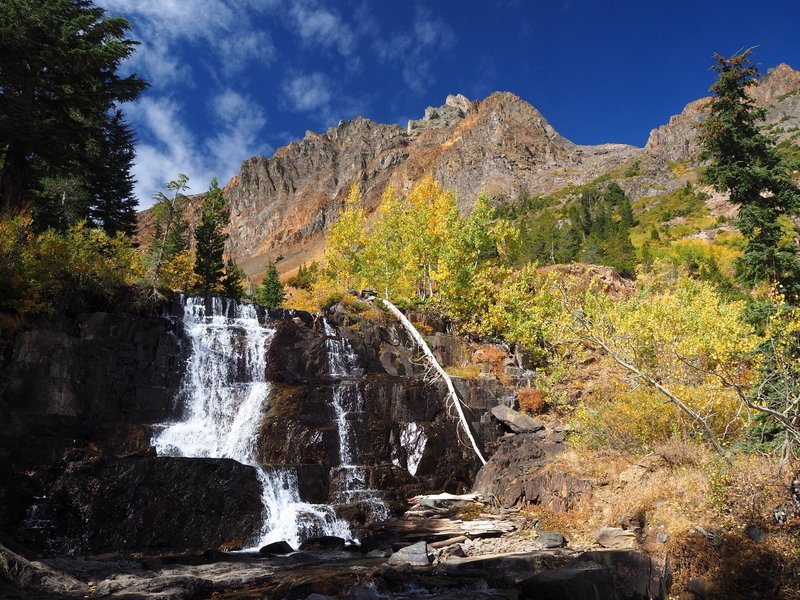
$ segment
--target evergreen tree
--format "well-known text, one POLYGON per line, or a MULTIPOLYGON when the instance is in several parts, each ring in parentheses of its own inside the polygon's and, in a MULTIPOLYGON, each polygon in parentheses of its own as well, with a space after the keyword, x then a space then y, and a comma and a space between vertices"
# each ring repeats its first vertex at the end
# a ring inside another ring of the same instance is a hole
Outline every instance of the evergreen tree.
POLYGON ((124 121, 121 111, 115 110, 104 127, 93 187, 93 200, 89 210, 90 219, 95 224, 103 227, 108 234, 113 236, 119 231, 131 236, 135 233, 137 220, 136 213, 137 199, 134 194, 135 180, 131 174, 135 153, 134 147, 135 137, 129 125, 124 121))
POLYGON ((131 26, 123 17, 105 17, 105 11, 88 0, 3 0, 0 4, 0 163, 0 212, 17 213, 28 203, 37 201, 34 190, 40 189, 43 177, 87 179, 111 109, 118 103, 134 100, 148 85, 136 75, 120 77, 117 70, 122 61, 132 54, 136 43, 124 36, 131 26))
POLYGON ((280 280, 276 266, 272 261, 268 265, 265 276, 260 286, 257 287, 254 300, 260 306, 276 308, 282 306, 285 299, 285 292, 283 284, 280 280))
POLYGON ((205 197, 202 209, 201 220, 195 230, 195 242, 196 240, 194 271, 198 279, 198 292, 204 295, 212 294, 219 291, 221 286, 221 281, 225 272, 224 251, 224 244, 228 237, 224 230, 229 223, 230 213, 227 207, 221 190, 218 185, 218 179, 214 178, 205 197))
POLYGON ((246 276, 244 272, 231 258, 226 263, 225 270, 220 282, 222 293, 226 297, 238 300, 243 298, 245 290, 245 284, 246 276))
POLYGON ((798 258, 796 241, 785 234, 780 218, 785 215, 796 215, 800 209, 800 191, 794 183, 783 159, 771 139, 759 129, 758 122, 764 118, 764 110, 756 107, 752 98, 747 93, 747 88, 758 80, 758 69, 750 62, 749 50, 728 58, 715 54, 718 79, 712 87, 713 97, 710 116, 704 125, 701 141, 703 150, 701 157, 709 162, 703 173, 704 179, 718 190, 729 192, 731 202, 739 206, 737 226, 747 242, 738 265, 738 274, 741 281, 751 286, 763 280, 782 284, 790 294, 796 297, 800 295, 800 262, 798 258))

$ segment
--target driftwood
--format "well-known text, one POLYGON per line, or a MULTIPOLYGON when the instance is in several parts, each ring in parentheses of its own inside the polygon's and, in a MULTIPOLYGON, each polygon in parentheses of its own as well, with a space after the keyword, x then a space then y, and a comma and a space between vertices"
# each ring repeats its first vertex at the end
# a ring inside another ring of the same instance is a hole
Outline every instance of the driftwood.
POLYGON ((481 462, 484 466, 487 461, 483 456, 471 431, 462 407, 462 403, 456 392, 451 379, 438 362, 422 336, 414 326, 397 307, 387 300, 383 298, 383 303, 387 308, 401 323, 409 334, 416 342, 431 366, 444 380, 448 390, 448 395, 452 404, 455 408, 458 414, 460 422, 464 431, 470 442, 474 451, 481 462))
POLYGON ((444 501, 468 501, 481 503, 485 503, 481 494, 475 493, 456 495, 458 494, 443 493, 435 494, 419 495, 411 498, 410 503, 425 506, 437 506, 444 501))
POLYGON ((510 521, 498 520, 482 520, 464 521, 455 519, 429 518, 416 520, 389 519, 381 523, 377 529, 395 532, 408 539, 444 540, 461 536, 472 538, 487 537, 497 537, 516 530, 516 524, 510 521))
POLYGON ((446 547, 466 541, 468 538, 463 535, 462 536, 458 536, 444 540, 430 543, 428 546, 429 549, 438 549, 446 547))

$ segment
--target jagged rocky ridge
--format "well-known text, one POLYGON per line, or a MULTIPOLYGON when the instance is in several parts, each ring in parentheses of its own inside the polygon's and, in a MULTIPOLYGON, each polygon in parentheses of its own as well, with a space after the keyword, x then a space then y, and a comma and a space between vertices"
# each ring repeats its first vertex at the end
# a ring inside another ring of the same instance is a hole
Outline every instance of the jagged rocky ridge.
MULTIPOLYGON (((278 149, 271 158, 253 157, 244 161, 239 174, 223 190, 231 208, 229 252, 250 276, 262 272, 267 261, 274 260, 283 274, 322 254, 325 228, 337 217, 351 184, 358 183, 368 212, 380 204, 380 196, 388 185, 404 193, 414 182, 429 174, 458 194, 460 210, 469 211, 481 190, 493 197, 516 198, 522 190, 535 196, 550 193, 573 184, 582 184, 639 162, 636 174, 619 180, 631 199, 660 194, 685 185, 685 175, 676 175, 669 166, 679 161, 695 166, 698 152, 696 127, 707 117, 708 98, 689 103, 681 114, 672 117, 668 123, 652 131, 645 148, 612 143, 595 146, 579 146, 560 135, 534 107, 510 92, 498 92, 481 101, 471 101, 460 95, 450 95, 441 108, 428 107, 422 119, 410 121, 407 128, 379 123, 360 117, 320 133, 308 132, 303 139, 278 149)), ((790 139, 800 124, 800 73, 783 63, 768 72, 752 92, 757 104, 768 111, 764 125, 781 139, 790 139)), ((188 213, 196 219, 200 203, 196 196, 188 202, 188 213)), ((142 229, 148 230, 149 212, 141 216, 142 229)))

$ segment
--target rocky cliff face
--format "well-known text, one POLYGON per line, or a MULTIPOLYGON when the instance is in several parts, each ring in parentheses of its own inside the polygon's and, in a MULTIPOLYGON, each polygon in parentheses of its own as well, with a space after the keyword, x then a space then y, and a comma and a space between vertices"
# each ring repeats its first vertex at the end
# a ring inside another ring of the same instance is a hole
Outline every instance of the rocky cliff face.
MULTIPOLYGON (((781 64, 767 72, 757 85, 750 88, 750 95, 758 106, 767 110, 763 127, 776 136, 778 140, 792 139, 792 134, 800 124, 800 72, 785 64, 781 64)), ((699 150, 699 126, 707 119, 710 107, 710 98, 703 98, 689 103, 680 114, 671 117, 668 123, 652 131, 645 148, 650 157, 669 162, 692 162, 698 160, 699 150)))
MULTIPOLYGON (((0 434, 0 539, 40 552, 100 552, 146 550, 183 550, 254 538, 261 520, 260 486, 255 468, 224 458, 194 459, 156 455, 151 440, 158 423, 181 419, 186 407, 181 400, 192 347, 176 304, 171 317, 141 317, 124 312, 96 313, 30 324, 6 342, 11 348, 2 365, 0 416, 5 425, 0 434)), ((259 319, 276 331, 266 353, 266 381, 270 389, 258 414, 256 461, 265 468, 290 466, 297 476, 301 501, 335 505, 358 528, 369 517, 368 510, 342 488, 342 418, 348 422, 347 441, 353 463, 359 465, 360 489, 374 490, 390 510, 399 509, 410 495, 433 489, 461 492, 468 490, 481 463, 460 440, 456 423, 448 413, 443 386, 425 379, 425 370, 414 362, 415 351, 403 329, 390 322, 367 321, 340 307, 322 318, 308 313, 273 310, 260 313, 259 319), (348 402, 348 414, 337 417, 336 406, 348 402), (346 369, 334 363, 342 357, 339 349, 346 349, 346 369)), ((514 389, 487 380, 481 384, 464 380, 457 385, 468 408, 472 427, 487 454, 491 452, 503 426, 488 411, 498 403, 515 404, 514 389)), ((465 343, 440 333, 433 344, 441 356, 467 356, 465 343)), ((236 345, 237 327, 233 321, 231 334, 236 345)))

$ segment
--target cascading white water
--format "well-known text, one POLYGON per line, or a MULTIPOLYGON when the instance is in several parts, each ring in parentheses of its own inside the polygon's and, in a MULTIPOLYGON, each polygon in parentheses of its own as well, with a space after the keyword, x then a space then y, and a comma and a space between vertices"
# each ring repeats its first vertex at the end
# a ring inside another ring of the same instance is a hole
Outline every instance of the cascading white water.
POLYGON ((388 511, 375 490, 369 488, 367 466, 355 464, 358 451, 358 441, 350 419, 364 412, 364 397, 358 381, 348 380, 343 377, 358 375, 362 372, 358 366, 358 357, 349 341, 343 337, 338 337, 333 327, 323 318, 323 330, 326 336, 326 347, 328 358, 328 372, 331 377, 342 378, 334 384, 332 403, 336 419, 339 441, 339 466, 331 470, 331 482, 334 500, 341 503, 363 502, 369 506, 373 519, 385 519, 388 515, 388 511))
POLYGON ((332 507, 301 502, 295 470, 277 467, 265 468, 257 463, 256 448, 259 426, 270 388, 265 378, 267 350, 275 331, 260 324, 255 307, 218 298, 212 300, 212 310, 207 315, 205 298, 187 298, 184 302, 184 328, 193 345, 181 392, 185 413, 184 420, 167 425, 152 438, 158 454, 175 456, 227 458, 255 467, 262 487, 263 520, 258 540, 253 540, 255 548, 281 539, 296 547, 303 538, 321 535, 334 535, 346 538, 351 537, 349 525, 336 517, 332 507))

